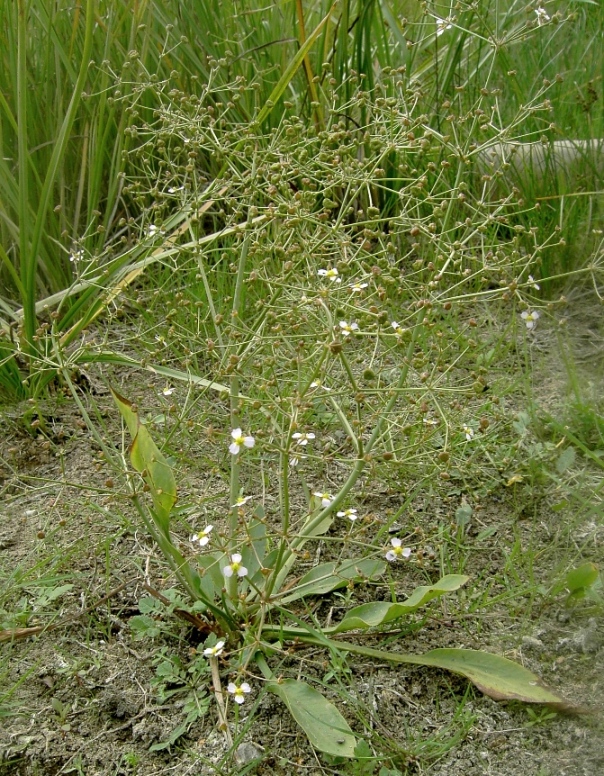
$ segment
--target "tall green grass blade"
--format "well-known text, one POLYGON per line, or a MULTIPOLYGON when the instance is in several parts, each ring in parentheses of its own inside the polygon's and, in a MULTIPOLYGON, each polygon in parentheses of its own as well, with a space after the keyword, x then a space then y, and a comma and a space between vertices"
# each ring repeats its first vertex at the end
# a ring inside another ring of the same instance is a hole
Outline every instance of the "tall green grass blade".
POLYGON ((28 9, 27 0, 18 0, 18 31, 17 100, 18 180, 19 251, 20 255, 22 301, 24 312, 25 340, 29 348, 33 348, 33 338, 35 330, 35 307, 32 314, 32 305, 35 305, 35 290, 29 285, 32 274, 25 259, 29 254, 30 243, 29 228, 29 195, 28 178, 29 154, 27 130, 28 122, 27 99, 27 67, 26 52, 28 9))
POLYGON ((275 86, 268 99, 256 118, 256 122, 261 125, 270 114, 297 71, 304 61, 305 57, 315 42, 326 23, 335 6, 335 2, 329 11, 319 23, 293 58, 275 86))
POLYGON ((53 151, 40 196, 40 200, 30 243, 26 246, 28 258, 23 262, 25 269, 25 281, 24 285, 25 297, 23 301, 25 337, 28 347, 35 351, 33 340, 37 320, 35 308, 36 296, 35 292, 38 252, 53 188, 61 161, 65 153, 87 75, 92 47, 92 34, 95 20, 94 11, 94 0, 86 0, 85 36, 79 73, 68 108, 54 146, 53 151))

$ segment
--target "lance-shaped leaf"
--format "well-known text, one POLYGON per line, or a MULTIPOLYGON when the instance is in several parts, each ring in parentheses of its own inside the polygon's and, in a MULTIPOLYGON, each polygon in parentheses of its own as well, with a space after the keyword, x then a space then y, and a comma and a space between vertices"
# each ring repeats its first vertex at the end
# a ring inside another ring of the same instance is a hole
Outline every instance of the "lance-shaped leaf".
MULTIPOLYGON (((476 650, 451 648, 435 649, 423 655, 389 652, 351 643, 328 639, 329 643, 340 650, 394 663, 436 667, 464 676, 477 686, 483 693, 496 700, 513 700, 527 703, 546 704, 561 711, 580 712, 586 710, 571 704, 542 683, 538 676, 522 666, 506 658, 493 654, 476 650)), ((314 643, 324 643, 324 638, 314 643)))
POLYGON ((141 421, 134 405, 112 389, 113 398, 128 428, 132 441, 129 451, 132 465, 135 470, 141 473, 151 493, 154 505, 154 511, 160 527, 167 536, 170 512, 177 498, 175 479, 171 467, 155 444, 147 428, 141 421))
POLYGON ((305 732, 311 744, 318 750, 335 756, 354 757, 354 751, 357 743, 354 735, 348 724, 337 708, 320 693, 306 683, 290 679, 279 682, 271 682, 267 684, 267 689, 277 695, 285 704, 295 720, 305 732))
POLYGON ((546 687, 536 675, 517 663, 501 656, 476 650, 444 648, 432 650, 422 657, 424 665, 438 667, 462 675, 474 683, 483 693, 496 700, 515 700, 531 703, 549 704, 561 709, 571 710, 572 706, 546 687))
POLYGON ((365 580, 375 578, 383 574, 386 565, 382 560, 368 559, 349 559, 339 564, 331 562, 313 568, 299 580, 293 589, 281 600, 285 604, 306 596, 324 594, 345 586, 352 580, 365 580))
POLYGON ((417 587, 403 603, 379 602, 372 602, 358 606, 350 610, 332 632, 337 633, 353 630, 379 626, 388 623, 413 612, 433 599, 458 589, 467 582, 469 578, 463 575, 447 575, 434 585, 417 587))

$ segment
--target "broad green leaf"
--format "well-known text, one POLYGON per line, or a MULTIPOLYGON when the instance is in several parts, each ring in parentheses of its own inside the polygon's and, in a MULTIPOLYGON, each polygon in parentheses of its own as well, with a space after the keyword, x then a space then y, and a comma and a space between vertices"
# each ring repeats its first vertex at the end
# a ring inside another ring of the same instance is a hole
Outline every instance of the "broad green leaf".
POLYGON ((220 564, 220 560, 223 556, 219 553, 211 554, 208 553, 200 555, 197 559, 197 565, 200 570, 200 587, 205 597, 210 600, 214 600, 216 596, 222 588, 224 584, 224 577, 221 571, 220 564))
MULTIPOLYGON (((277 561, 279 554, 279 548, 274 548, 264 556, 262 561, 264 569, 273 569, 277 561)), ((266 578, 261 569, 258 569, 254 575, 250 575, 250 580, 257 588, 263 588, 266 578)))
POLYGON ((132 403, 112 389, 113 398, 128 428, 132 441, 130 448, 131 463, 135 470, 141 473, 150 490, 154 504, 155 513, 159 519, 159 524, 164 533, 168 534, 170 512, 177 498, 175 479, 171 468, 163 455, 154 442, 146 426, 141 423, 138 413, 132 403))
POLYGON ((347 722, 334 705, 315 689, 303 682, 291 679, 287 679, 280 682, 270 682, 266 688, 277 695, 285 704, 295 720, 305 732, 311 744, 318 750, 335 756, 354 757, 354 751, 357 742, 347 722))
POLYGON ((567 607, 577 603, 587 596, 598 603, 601 599, 596 589, 599 582, 601 586, 600 576, 598 568, 595 564, 588 562, 569 572, 566 577, 566 586, 569 592, 565 603, 567 607))
POLYGON ((473 512, 472 507, 466 503, 462 503, 461 507, 458 507, 455 513, 455 519, 457 526, 461 527, 465 526, 470 522, 473 512))
POLYGON ((259 570, 266 555, 268 544, 266 533, 266 524, 258 519, 252 518, 249 522, 247 529, 248 537, 251 543, 244 546, 241 550, 243 560, 243 564, 248 570, 248 577, 253 579, 259 570))
POLYGON ((71 590, 75 586, 72 584, 67 584, 60 586, 52 588, 53 587, 42 588, 38 602, 39 606, 42 599, 46 602, 50 602, 55 600, 71 590))
POLYGON ((579 590, 591 587, 595 583, 598 578, 599 574, 598 568, 594 563, 588 562, 573 570, 568 573, 566 578, 567 588, 571 594, 579 590))
POLYGON ((281 600, 284 604, 309 595, 320 595, 345 586, 352 580, 372 579, 383 574, 386 564, 382 560, 368 559, 349 559, 338 565, 336 562, 330 562, 313 568, 299 580, 295 587, 281 600))
POLYGON ((506 658, 482 651, 452 648, 434 649, 423 655, 388 652, 347 642, 329 640, 337 650, 360 654, 393 663, 408 664, 436 667, 462 675, 478 687, 483 693, 496 700, 516 700, 521 702, 546 704, 564 711, 578 711, 582 710, 563 699, 542 683, 536 675, 522 666, 506 658))
POLYGON ((371 627, 376 627, 388 623, 413 612, 433 599, 458 589, 467 582, 469 578, 463 575, 447 575, 434 585, 428 586, 421 586, 415 589, 409 598, 402 603, 380 602, 373 602, 361 605, 350 610, 333 632, 338 633, 358 629, 365 629, 371 627))
POLYGON ((156 621, 151 617, 147 615, 135 615, 129 618, 129 627, 131 628, 135 640, 140 640, 146 638, 153 638, 160 634, 161 629, 156 621))
POLYGON ((316 525, 311 530, 307 527, 312 525, 313 520, 317 517, 318 511, 314 511, 307 518, 300 532, 300 540, 299 547, 303 546, 306 540, 320 536, 326 533, 332 525, 334 518, 333 513, 329 513, 316 525))
POLYGON ((474 650, 444 648, 432 650, 420 658, 422 664, 441 668, 462 675, 474 683, 483 693, 496 700, 516 700, 528 703, 539 703, 552 705, 558 708, 570 710, 572 706, 544 685, 535 674, 509 659, 485 652, 474 650))
POLYGON ((139 599, 138 605, 139 611, 142 614, 156 614, 161 612, 164 608, 162 604, 155 598, 150 596, 146 596, 139 599))

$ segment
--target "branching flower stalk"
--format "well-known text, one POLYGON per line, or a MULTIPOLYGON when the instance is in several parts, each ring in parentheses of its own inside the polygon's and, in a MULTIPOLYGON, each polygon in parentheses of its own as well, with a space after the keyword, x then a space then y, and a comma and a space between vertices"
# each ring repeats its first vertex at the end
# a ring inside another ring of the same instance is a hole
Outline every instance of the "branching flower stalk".
POLYGON ((372 450, 381 435, 387 418, 399 398, 399 393, 404 387, 407 381, 411 360, 421 325, 418 322, 412 330, 411 339, 408 345, 398 381, 392 392, 391 396, 377 421, 363 454, 362 441, 353 435, 352 440, 356 439, 356 460, 347 479, 329 506, 319 511, 317 515, 306 523, 297 537, 292 538, 288 550, 283 553, 280 559, 280 565, 276 565, 273 573, 274 581, 270 580, 267 586, 267 592, 269 596, 273 589, 280 589, 296 560, 297 552, 328 516, 340 507, 354 487, 365 468, 372 450))
MULTIPOLYGON (((249 245, 249 235, 243 241, 240 254, 231 315, 233 324, 240 319, 242 303, 242 295, 249 245)), ((234 430, 240 426, 239 419, 240 384, 238 370, 234 368, 230 381, 230 402, 231 426, 234 430)), ((231 455, 230 498, 230 503, 235 505, 240 489, 240 455, 231 455)), ((239 514, 237 507, 232 507, 230 511, 229 524, 229 549, 231 553, 236 552, 239 514)), ((237 598, 238 577, 234 573, 226 582, 230 599, 234 604, 237 598)))

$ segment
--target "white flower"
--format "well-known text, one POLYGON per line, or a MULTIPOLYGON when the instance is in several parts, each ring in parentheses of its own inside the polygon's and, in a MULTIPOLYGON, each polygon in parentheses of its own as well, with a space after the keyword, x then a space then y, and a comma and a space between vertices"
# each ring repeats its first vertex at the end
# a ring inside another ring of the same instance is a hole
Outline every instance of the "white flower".
POLYGON ((401 337, 408 331, 397 322, 396 321, 392 321, 391 325, 394 330, 394 332, 397 337, 401 337))
POLYGON ((251 693, 251 689, 247 681, 238 686, 232 682, 228 684, 227 689, 228 692, 233 695, 234 701, 238 704, 243 704, 245 700, 245 694, 251 693))
POLYGON ((152 224, 147 227, 147 236, 152 237, 153 237, 159 234, 163 234, 163 231, 157 226, 153 224, 152 224))
POLYGON ((342 331, 342 335, 347 337, 353 332, 358 330, 359 328, 357 323, 348 323, 344 321, 339 321, 339 325, 342 331))
POLYGON ((321 506, 324 508, 328 507, 334 499, 334 497, 328 493, 314 492, 313 495, 321 500, 321 506))
POLYGON ((438 425, 438 420, 431 418, 423 418, 423 423, 428 426, 434 426, 438 425))
POLYGON ((292 439, 296 440, 297 444, 302 446, 306 446, 310 440, 315 440, 315 434, 311 432, 305 433, 296 432, 292 435, 292 439))
POLYGON ((69 261, 76 264, 80 262, 84 259, 84 251, 80 249, 76 250, 74 249, 69 257, 69 261))
POLYGON ((520 314, 526 324, 527 329, 531 330, 535 328, 536 322, 540 316, 539 311, 527 312, 529 311, 524 311, 520 314))
POLYGON ((538 7, 535 11, 537 17, 538 27, 543 25, 551 20, 551 18, 543 7, 538 7))
POLYGON ((402 548, 402 541, 398 538, 392 538, 391 543, 393 548, 387 552, 385 557, 389 561, 393 562, 400 558, 407 559, 410 557, 412 550, 408 547, 402 548))
POLYGON ((235 504, 231 505, 231 508, 236 508, 244 506, 247 502, 253 498, 253 496, 239 496, 236 500, 235 504))
POLYGON ((368 287, 368 283, 361 283, 355 282, 350 285, 350 288, 353 293, 362 293, 363 290, 368 287))
POLYGON ((189 540, 193 543, 198 543, 202 547, 206 546, 210 540, 209 535, 213 529, 213 525, 209 525, 205 527, 201 533, 192 535, 189 540))
POLYGON ((337 275, 339 275, 337 268, 333 268, 323 269, 318 270, 317 274, 321 277, 329 278, 332 282, 334 281, 337 283, 341 283, 341 278, 337 275))
POLYGON ((175 388, 174 387, 166 386, 162 391, 163 396, 167 397, 171 396, 174 392, 175 388))
POLYGON ((300 457, 294 456, 290 458, 289 462, 289 466, 293 468, 297 467, 299 463, 299 458, 300 457))
POLYGON ((179 186, 181 187, 169 187, 167 191, 171 194, 178 193, 176 192, 180 191, 184 190, 184 186, 179 186))
POLYGON ((540 290, 540 286, 534 279, 532 275, 528 275, 528 283, 536 290, 540 290))
POLYGON ((328 391, 332 389, 331 388, 324 384, 319 380, 314 380, 310 385, 311 388, 321 388, 328 391))
POLYGON ((234 553, 230 559, 231 563, 222 570, 225 577, 230 578, 235 574, 240 577, 243 577, 247 575, 248 571, 241 563, 242 559, 242 555, 239 553, 234 553))
POLYGON ((203 654, 207 657, 215 657, 219 656, 222 652, 225 644, 225 640, 219 640, 213 647, 209 647, 204 650, 203 654))
POLYGON ((442 19, 436 16, 436 32, 437 36, 441 35, 447 30, 452 28, 452 24, 450 23, 449 19, 442 19))
POLYGON ((474 432, 473 428, 467 425, 463 425, 462 428, 465 435, 465 437, 467 441, 471 441, 472 440, 474 436, 474 432))
POLYGON ((341 511, 337 512, 337 517, 346 517, 350 519, 353 523, 358 517, 357 513, 357 509, 351 508, 341 511))
POLYGON ((242 445, 248 448, 254 447, 255 441, 252 436, 244 436, 240 427, 232 431, 231 434, 233 441, 229 446, 229 450, 233 455, 237 455, 242 445))

